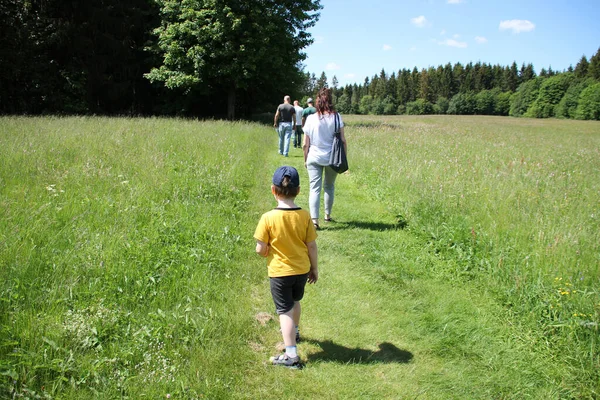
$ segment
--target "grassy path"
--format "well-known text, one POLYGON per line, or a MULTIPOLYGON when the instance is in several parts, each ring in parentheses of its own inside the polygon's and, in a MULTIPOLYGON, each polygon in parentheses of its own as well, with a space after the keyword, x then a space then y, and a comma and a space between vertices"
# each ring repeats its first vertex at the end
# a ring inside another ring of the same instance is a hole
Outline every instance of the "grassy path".
MULTIPOLYGON (((351 173, 339 177, 333 214, 338 222, 326 224, 319 234, 320 279, 317 285, 308 287, 303 304, 302 333, 306 341, 299 346, 300 355, 308 362, 303 371, 290 371, 266 366, 263 362, 276 351, 275 347, 280 338, 276 319, 255 326, 259 333, 257 341, 250 344, 255 350, 256 364, 250 366, 242 389, 236 395, 241 398, 489 398, 560 397, 559 373, 546 354, 536 353, 533 342, 505 316, 505 312, 487 293, 470 281, 458 286, 444 282, 428 271, 441 261, 408 230, 398 229, 396 219, 383 204, 373 200, 351 173)), ((266 183, 253 194, 256 216, 273 205, 268 189, 271 173, 282 161, 300 169, 303 188, 297 202, 307 208, 307 177, 298 150, 288 159, 277 158, 274 150, 260 173, 266 183)), ((263 268, 264 279, 254 287, 254 313, 266 312, 274 316, 268 290, 266 272, 263 268)), ((249 263, 253 267, 264 268, 264 259, 249 263)))

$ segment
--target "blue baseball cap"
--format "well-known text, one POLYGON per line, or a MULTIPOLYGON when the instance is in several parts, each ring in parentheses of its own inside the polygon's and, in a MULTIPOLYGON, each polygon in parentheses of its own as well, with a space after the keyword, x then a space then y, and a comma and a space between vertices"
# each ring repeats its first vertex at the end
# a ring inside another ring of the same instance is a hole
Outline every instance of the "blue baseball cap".
POLYGON ((289 182, 288 187, 300 187, 300 180, 298 172, 294 167, 288 166, 283 166, 278 168, 275 172, 273 176, 272 183, 277 186, 281 186, 283 180, 285 176, 289 177, 290 181, 289 182))

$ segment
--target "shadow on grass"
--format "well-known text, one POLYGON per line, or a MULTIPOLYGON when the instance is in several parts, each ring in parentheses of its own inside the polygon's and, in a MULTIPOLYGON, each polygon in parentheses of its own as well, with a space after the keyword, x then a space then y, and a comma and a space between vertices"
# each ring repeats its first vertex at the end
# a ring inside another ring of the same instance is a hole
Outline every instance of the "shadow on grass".
POLYGON ((321 228, 325 230, 340 230, 351 229, 355 228, 376 231, 380 231, 399 230, 404 229, 408 224, 400 220, 397 224, 378 222, 354 221, 347 221, 345 222, 341 222, 325 223, 321 224, 321 228))
POLYGON ((308 356, 308 361, 322 361, 335 362, 347 364, 391 363, 408 363, 412 361, 413 357, 413 353, 398 348, 393 344, 386 342, 379 344, 379 349, 376 351, 358 348, 350 348, 339 345, 330 340, 320 341, 308 339, 304 339, 306 342, 317 345, 321 348, 320 352, 308 356))

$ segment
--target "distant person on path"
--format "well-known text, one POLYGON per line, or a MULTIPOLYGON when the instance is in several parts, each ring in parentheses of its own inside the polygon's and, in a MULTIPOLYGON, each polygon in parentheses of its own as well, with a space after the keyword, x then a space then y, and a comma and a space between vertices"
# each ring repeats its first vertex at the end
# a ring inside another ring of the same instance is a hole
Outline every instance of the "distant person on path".
POLYGON ((307 102, 308 107, 304 108, 302 115, 302 127, 304 128, 305 123, 308 116, 317 112, 317 111, 313 104, 313 99, 308 97, 307 102))
MULTIPOLYGON (((304 126, 305 138, 303 147, 305 164, 308 174, 310 183, 309 206, 311 217, 315 228, 319 229, 320 194, 323 186, 324 192, 325 222, 332 221, 331 213, 334 201, 335 183, 338 173, 329 166, 329 162, 335 130, 335 117, 336 113, 332 103, 330 89, 323 88, 319 92, 316 103, 316 113, 309 115, 306 119, 304 126)), ((341 115, 339 118, 341 138, 347 155, 347 147, 341 115)))
POLYGON ((290 96, 286 95, 284 98, 284 102, 278 106, 274 119, 274 127, 278 129, 279 139, 279 154, 287 157, 289 152, 290 138, 292 133, 292 129, 295 124, 296 113, 294 108, 290 103, 290 96))
POLYGON ((301 311, 300 301, 303 297, 306 283, 316 283, 318 279, 316 232, 308 212, 297 206, 294 201, 300 190, 300 181, 298 171, 291 166, 282 166, 275 171, 272 181, 271 191, 277 202, 276 208, 263 214, 254 233, 256 241, 256 253, 267 258, 268 273, 272 297, 279 317, 281 330, 286 349, 285 353, 271 358, 272 365, 300 368, 302 364, 297 352, 297 342, 301 339, 298 328, 301 311))
POLYGON ((299 106, 298 100, 294 100, 294 107, 296 114, 295 118, 296 118, 295 122, 294 135, 294 148, 302 148, 302 133, 303 135, 302 122, 303 108, 299 106))

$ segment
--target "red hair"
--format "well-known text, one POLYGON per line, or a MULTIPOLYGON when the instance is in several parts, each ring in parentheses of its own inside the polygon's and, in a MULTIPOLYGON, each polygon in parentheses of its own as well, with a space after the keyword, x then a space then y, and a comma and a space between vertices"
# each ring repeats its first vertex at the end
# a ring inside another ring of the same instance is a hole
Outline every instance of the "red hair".
POLYGON ((327 113, 331 113, 335 112, 335 110, 332 101, 331 90, 327 88, 321 88, 317 96, 316 103, 316 108, 318 113, 321 114, 327 113))

